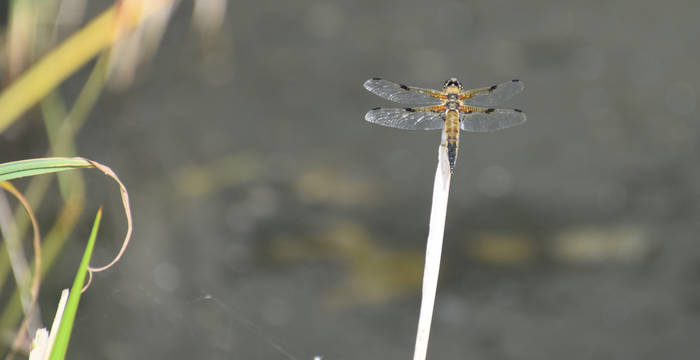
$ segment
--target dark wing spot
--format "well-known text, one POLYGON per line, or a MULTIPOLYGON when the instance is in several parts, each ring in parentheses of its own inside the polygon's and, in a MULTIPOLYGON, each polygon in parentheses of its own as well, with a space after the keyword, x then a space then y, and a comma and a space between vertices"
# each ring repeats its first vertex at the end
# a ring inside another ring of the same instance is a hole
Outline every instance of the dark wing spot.
POLYGON ((381 78, 377 77, 373 77, 372 80, 376 80, 374 81, 379 80, 383 80, 381 78))
POLYGON ((496 89, 498 85, 494 85, 490 87, 489 90, 490 91, 492 91, 496 89))
POLYGON ((415 109, 411 108, 405 108, 405 111, 410 112, 415 112, 415 109))
POLYGON ((519 82, 521 81, 517 79, 513 79, 512 82, 519 82))
POLYGON ((469 110, 471 111, 468 111, 465 113, 469 114, 473 113, 473 111, 469 110))
POLYGON ((485 112, 486 114, 487 112, 487 114, 492 112, 496 110, 493 108, 488 108, 490 109, 486 109, 485 112))
POLYGON ((400 84, 400 87, 403 89, 408 91, 409 89, 406 85, 400 84))
POLYGON ((381 109, 380 107, 376 107, 374 108, 370 109, 374 111, 381 109))
POLYGON ((523 111, 519 109, 512 109, 515 111, 519 113, 520 113, 523 111))

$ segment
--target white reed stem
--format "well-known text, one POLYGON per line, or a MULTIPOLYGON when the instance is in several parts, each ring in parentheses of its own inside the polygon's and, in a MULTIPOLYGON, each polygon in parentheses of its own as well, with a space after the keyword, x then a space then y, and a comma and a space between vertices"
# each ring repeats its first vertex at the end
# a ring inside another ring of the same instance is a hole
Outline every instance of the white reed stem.
POLYGON ((435 178, 429 230, 426 249, 426 258, 424 270, 422 295, 420 311, 414 355, 414 360, 424 360, 426 357, 438 280, 442 246, 451 175, 447 158, 445 135, 443 131, 442 143, 438 150, 438 163, 435 178))

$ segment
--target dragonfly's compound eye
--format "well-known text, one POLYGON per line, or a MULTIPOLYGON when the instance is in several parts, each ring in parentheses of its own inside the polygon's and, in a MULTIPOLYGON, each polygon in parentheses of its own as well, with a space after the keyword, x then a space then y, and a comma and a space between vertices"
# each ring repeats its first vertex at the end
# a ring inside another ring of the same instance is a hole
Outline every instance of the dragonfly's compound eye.
POLYGON ((452 86, 458 87, 461 91, 462 87, 462 86, 460 82, 455 78, 451 78, 447 80, 446 80, 444 84, 444 88, 446 89, 449 87, 454 87, 452 86))

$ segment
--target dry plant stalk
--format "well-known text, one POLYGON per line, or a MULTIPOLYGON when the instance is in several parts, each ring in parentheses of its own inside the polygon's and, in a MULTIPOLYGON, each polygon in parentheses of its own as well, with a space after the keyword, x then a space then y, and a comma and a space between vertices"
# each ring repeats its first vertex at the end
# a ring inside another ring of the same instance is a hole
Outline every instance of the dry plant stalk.
POLYGON ((414 354, 414 360, 424 360, 426 357, 438 281, 445 222, 451 175, 446 149, 446 141, 444 131, 441 144, 438 150, 438 164, 435 177, 428 238, 426 248, 426 258, 424 270, 422 294, 420 312, 414 354))

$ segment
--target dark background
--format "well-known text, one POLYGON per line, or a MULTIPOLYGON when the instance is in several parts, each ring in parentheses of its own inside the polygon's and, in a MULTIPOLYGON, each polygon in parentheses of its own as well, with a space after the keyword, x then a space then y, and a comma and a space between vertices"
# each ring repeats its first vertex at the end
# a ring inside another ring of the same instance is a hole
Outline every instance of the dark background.
MULTIPOLYGON (((520 78, 526 90, 503 107, 524 109, 529 119, 524 125, 491 134, 462 134, 460 154, 452 181, 441 276, 428 357, 435 359, 696 359, 700 354, 700 287, 698 121, 700 5, 695 1, 354 1, 263 1, 229 2, 224 24, 218 34, 204 42, 192 28, 192 3, 183 1, 176 9, 158 51, 128 90, 104 93, 78 137, 79 154, 111 166, 130 190, 135 221, 134 239, 121 264, 98 276, 81 303, 69 357, 77 359, 313 359, 406 359, 412 356, 420 298, 420 283, 439 133, 403 131, 371 125, 362 119, 368 109, 389 104, 364 90, 361 83, 374 75, 413 86, 439 88, 447 77, 458 77, 468 89, 520 78)), ((107 209, 94 264, 108 262, 125 230, 116 187, 96 172, 87 175, 90 204, 77 239, 86 239, 91 213, 102 203, 107 209)), ((49 320, 60 288, 68 286, 83 243, 76 240, 59 264, 42 291, 44 317, 49 320)), ((88 73, 82 70, 61 87, 67 98, 76 95, 88 73)), ((26 158, 43 154, 45 143, 25 136, 31 153, 17 155, 26 158)), ((91 2, 89 14, 99 13, 108 3, 91 2)))

